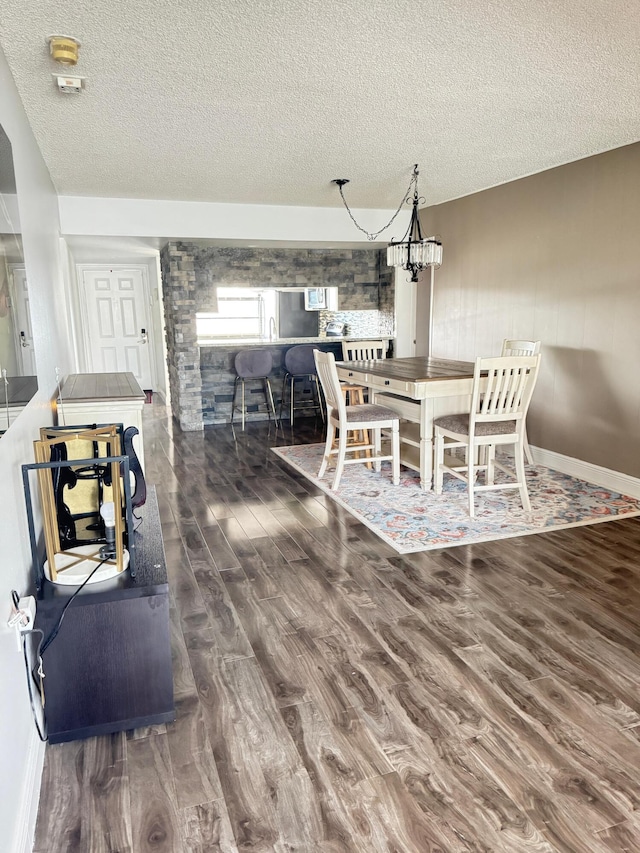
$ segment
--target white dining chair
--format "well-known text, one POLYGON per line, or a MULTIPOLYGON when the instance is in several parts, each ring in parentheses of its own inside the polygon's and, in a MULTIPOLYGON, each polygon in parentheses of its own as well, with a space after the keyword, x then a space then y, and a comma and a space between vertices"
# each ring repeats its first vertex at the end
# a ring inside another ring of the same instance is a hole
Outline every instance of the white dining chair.
MULTIPOLYGON (((369 360, 376 360, 385 359, 389 346, 389 341, 379 340, 369 340, 365 341, 342 341, 342 355, 344 361, 369 360)), ((368 401, 368 390, 365 386, 342 383, 342 388, 348 403, 368 401)))
POLYGON ((365 341, 342 341, 343 361, 362 360, 377 360, 386 358, 386 354, 389 346, 389 342, 384 340, 369 340, 365 341))
POLYGON ((501 356, 521 356, 536 355, 540 353, 541 342, 539 341, 504 339, 503 342, 501 356))
POLYGON ((381 461, 392 461, 392 481, 395 486, 399 484, 400 453, 399 430, 399 415, 387 407, 366 403, 355 405, 346 405, 337 372, 333 353, 315 350, 314 354, 317 371, 324 393, 327 409, 327 433, 323 458, 318 477, 323 477, 332 455, 337 455, 335 475, 331 487, 333 491, 338 488, 345 465, 359 463, 373 463, 376 471, 381 471, 381 461), (374 439, 373 443, 350 445, 348 441, 349 433, 373 433, 374 439), (390 430, 391 444, 391 454, 382 454, 381 429, 390 430), (373 456, 359 456, 362 450, 374 451, 373 456), (347 453, 355 452, 359 454, 354 458, 346 458, 347 453))
MULTIPOLYGON (((541 341, 506 339, 503 340, 501 356, 522 356, 537 355, 540 353, 541 341)), ((534 464, 533 456, 529 444, 525 425, 524 442, 524 451, 528 464, 534 464)))
POLYGON ((525 475, 524 452, 525 419, 537 378, 540 358, 540 354, 532 356, 478 358, 475 363, 470 413, 442 416, 434 419, 435 455, 434 492, 442 495, 444 473, 450 474, 467 483, 469 514, 473 518, 475 514, 474 494, 481 491, 518 488, 524 511, 531 510, 525 475), (496 461, 495 448, 502 445, 514 445, 515 480, 495 483, 495 469, 513 475, 512 469, 496 461), (464 460, 445 456, 451 449, 465 448, 464 460), (480 485, 478 475, 479 471, 484 471, 484 483, 480 485))

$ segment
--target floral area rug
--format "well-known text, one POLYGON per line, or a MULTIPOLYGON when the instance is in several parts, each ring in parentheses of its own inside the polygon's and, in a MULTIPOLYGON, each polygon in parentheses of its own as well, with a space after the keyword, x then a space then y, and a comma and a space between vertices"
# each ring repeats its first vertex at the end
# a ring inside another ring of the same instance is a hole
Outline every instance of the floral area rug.
POLYGON ((324 445, 314 444, 272 448, 277 455, 315 484, 400 553, 406 553, 513 537, 640 515, 640 501, 542 466, 527 466, 527 482, 532 508, 530 516, 522 508, 517 489, 476 494, 476 516, 472 519, 468 516, 466 484, 450 476, 445 476, 443 494, 439 496, 421 489, 417 472, 402 468, 399 487, 391 483, 390 463, 382 463, 381 474, 369 469, 364 464, 346 465, 338 490, 334 493, 330 487, 335 472, 332 466, 321 480, 317 477, 324 445))

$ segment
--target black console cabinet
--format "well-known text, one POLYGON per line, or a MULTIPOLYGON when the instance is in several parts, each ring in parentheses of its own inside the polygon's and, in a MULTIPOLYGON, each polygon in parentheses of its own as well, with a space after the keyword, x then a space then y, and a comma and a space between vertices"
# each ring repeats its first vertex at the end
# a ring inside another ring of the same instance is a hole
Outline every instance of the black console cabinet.
MULTIPOLYGON (((44 654, 46 713, 50 743, 57 743, 175 720, 170 643, 168 586, 163 544, 155 488, 149 488, 147 502, 138 511, 143 520, 135 534, 136 556, 136 578, 126 571, 119 577, 85 587, 68 608, 58 635, 44 654)), ((45 580, 37 598, 36 626, 47 635, 56 622, 65 603, 77 588, 51 584, 45 580)))

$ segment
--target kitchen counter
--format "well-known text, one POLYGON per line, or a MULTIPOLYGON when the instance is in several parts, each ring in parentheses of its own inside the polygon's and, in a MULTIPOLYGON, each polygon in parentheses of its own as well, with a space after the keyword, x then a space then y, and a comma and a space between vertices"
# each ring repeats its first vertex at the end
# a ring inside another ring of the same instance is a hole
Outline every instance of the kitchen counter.
MULTIPOLYGON (((269 376, 277 412, 282 392, 284 373, 284 359, 288 349, 299 344, 316 346, 320 350, 333 352, 337 360, 342 360, 342 341, 347 340, 351 341, 368 340, 394 340, 393 336, 351 336, 341 337, 325 336, 314 338, 285 338, 272 341, 260 339, 250 340, 222 340, 200 345, 200 372, 202 383, 202 409, 204 425, 229 424, 236 372, 234 365, 237 353, 252 347, 266 349, 272 354, 273 366, 269 376)), ((248 421, 259 421, 267 419, 260 382, 247 384, 248 421)), ((310 393, 310 387, 305 390, 310 393)))
POLYGON ((323 344, 338 343, 345 341, 378 340, 394 340, 394 335, 379 335, 357 336, 353 335, 339 336, 330 336, 326 336, 295 338, 280 338, 273 340, 266 338, 246 339, 225 339, 199 342, 198 346, 202 349, 207 348, 222 348, 227 349, 239 347, 243 348, 252 347, 272 347, 319 343, 323 344))

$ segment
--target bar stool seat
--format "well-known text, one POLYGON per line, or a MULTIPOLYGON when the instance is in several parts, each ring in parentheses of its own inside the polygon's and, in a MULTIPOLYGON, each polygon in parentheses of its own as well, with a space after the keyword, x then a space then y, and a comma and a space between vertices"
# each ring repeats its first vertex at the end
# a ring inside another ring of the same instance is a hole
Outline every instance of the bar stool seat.
POLYGON ((247 407, 245 395, 245 383, 251 381, 261 381, 267 412, 270 420, 272 412, 275 421, 276 417, 275 408, 269 376, 273 366, 273 359, 270 350, 254 349, 239 351, 235 357, 234 365, 237 374, 235 379, 231 415, 231 424, 234 424, 234 414, 237 407, 241 412, 242 431, 245 429, 245 419, 247 412, 247 407), (236 400, 238 385, 241 384, 241 406, 236 407, 236 400))
POLYGON ((290 425, 293 426, 295 411, 306 410, 313 410, 319 412, 324 422, 325 418, 324 408, 321 403, 317 372, 314 357, 315 346, 310 345, 299 345, 291 347, 286 353, 284 360, 285 367, 279 413, 281 421, 288 388, 289 401, 290 425), (309 381, 311 388, 311 399, 295 402, 295 386, 296 380, 309 381))

